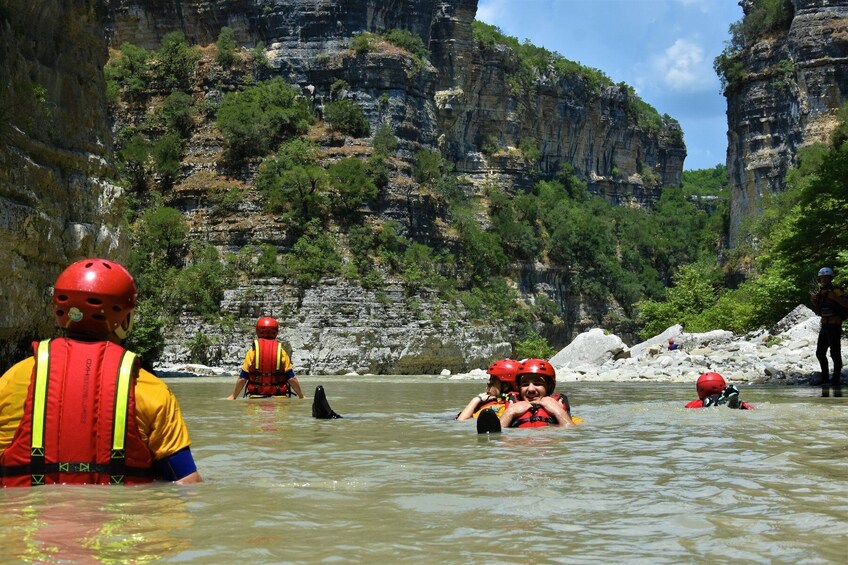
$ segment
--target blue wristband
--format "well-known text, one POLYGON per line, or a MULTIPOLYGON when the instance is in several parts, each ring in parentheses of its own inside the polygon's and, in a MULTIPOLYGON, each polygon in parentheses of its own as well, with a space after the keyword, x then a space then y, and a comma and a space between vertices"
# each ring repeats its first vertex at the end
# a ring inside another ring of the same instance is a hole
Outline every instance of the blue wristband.
POLYGON ((167 457, 154 463, 154 474, 156 478, 167 481, 176 481, 197 471, 196 465, 189 447, 186 447, 167 457))

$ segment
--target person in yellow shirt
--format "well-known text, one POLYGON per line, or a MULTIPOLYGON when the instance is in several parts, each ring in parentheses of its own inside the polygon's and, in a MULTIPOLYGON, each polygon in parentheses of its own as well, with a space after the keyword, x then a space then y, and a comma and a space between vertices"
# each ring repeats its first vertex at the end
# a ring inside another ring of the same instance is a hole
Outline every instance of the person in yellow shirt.
POLYGON ((0 378, 0 486, 31 486, 62 483, 81 484, 137 484, 158 479, 185 484, 201 482, 190 448, 190 438, 176 399, 163 381, 140 367, 137 356, 120 345, 131 329, 137 298, 137 288, 131 275, 122 265, 106 259, 92 258, 73 263, 59 275, 54 286, 53 303, 57 325, 65 331, 63 337, 33 343, 34 355, 17 363, 0 378))
POLYGON ((246 354, 240 374, 236 381, 233 392, 227 399, 234 401, 245 387, 247 387, 245 394, 251 397, 265 397, 290 395, 290 391, 294 391, 300 399, 304 398, 299 382, 295 374, 289 357, 282 345, 276 338, 279 330, 279 325, 276 319, 269 317, 262 317, 257 321, 256 328, 257 338, 246 354))

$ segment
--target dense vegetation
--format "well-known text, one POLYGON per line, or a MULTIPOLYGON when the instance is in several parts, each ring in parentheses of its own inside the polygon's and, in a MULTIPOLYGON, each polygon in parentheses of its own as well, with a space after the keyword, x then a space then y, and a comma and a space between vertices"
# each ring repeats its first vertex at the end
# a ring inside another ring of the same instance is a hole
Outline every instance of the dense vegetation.
POLYGON ((665 302, 646 301, 639 305, 645 336, 674 323, 683 323, 689 332, 720 328, 743 332, 773 324, 799 303, 809 303, 809 293, 816 288, 816 273, 821 266, 830 266, 837 271, 836 284, 848 282, 848 233, 844 228, 848 210, 848 125, 848 109, 844 108, 839 113, 840 125, 834 132, 830 143, 808 146, 799 151, 796 166, 788 173, 785 191, 765 198, 762 215, 750 224, 748 243, 735 249, 725 269, 729 273, 742 264, 751 271, 748 278, 735 288, 727 288, 729 283, 717 267, 704 264, 688 265, 676 274, 674 287, 668 291, 668 298, 665 302))
MULTIPOLYGON (((256 80, 258 55, 234 49, 231 34, 222 30, 213 60, 245 69, 247 84, 216 99, 197 101, 185 84, 200 54, 178 34, 168 36, 158 51, 146 51, 126 43, 106 68, 113 103, 132 107, 143 101, 148 109, 119 131, 117 153, 123 182, 133 195, 128 216, 134 240, 130 268, 138 276, 144 314, 131 346, 152 358, 161 346, 160 327, 186 310, 221 322, 219 306, 224 289, 251 277, 278 277, 300 290, 317 284, 324 277, 342 277, 380 293, 389 281, 403 282, 410 312, 421 312, 420 294, 434 295, 470 316, 469 323, 503 323, 512 331, 518 356, 549 356, 553 350, 538 330, 576 322, 578 303, 593 302, 600 308, 590 315, 634 329, 635 304, 640 300, 662 301, 670 284, 686 264, 714 262, 726 218, 724 168, 687 175, 683 189, 666 189, 654 210, 618 207, 588 193, 586 185, 568 167, 522 191, 491 184, 478 198, 438 152, 425 149, 415 153, 405 184, 436 200, 447 221, 442 238, 421 237, 402 222, 384 219, 380 213, 390 183, 405 175, 397 155, 398 140, 388 124, 372 130, 359 105, 345 95, 349 87, 338 80, 319 120, 306 100, 280 79, 256 80), (248 242, 237 252, 222 255, 217 249, 191 236, 185 216, 174 206, 185 143, 202 124, 214 126, 225 146, 220 164, 233 175, 204 177, 202 185, 214 213, 234 214, 242 197, 242 178, 256 186, 263 208, 286 225, 286 247, 248 242), (518 266, 536 262, 561 272, 571 298, 562 305, 541 295, 531 306, 520 302, 512 280, 518 266), (322 155, 334 136, 370 138, 371 155, 327 159, 322 155), (612 320, 605 306, 612 296, 619 319, 612 320)), ((581 73, 589 86, 606 84, 600 72, 586 69, 550 52, 506 39, 520 55, 524 70, 537 74, 550 67, 561 73, 581 73)), ((350 42, 354 57, 387 43, 422 61, 428 54, 408 33, 392 32, 379 36, 364 33, 350 42)), ((665 120, 628 90, 638 123, 649 130, 665 120)), ((539 151, 528 139, 521 146, 526 156, 539 151)), ((501 42, 504 38, 488 27, 476 27, 501 42)), ((204 351, 204 336, 198 335, 194 350, 204 351)))

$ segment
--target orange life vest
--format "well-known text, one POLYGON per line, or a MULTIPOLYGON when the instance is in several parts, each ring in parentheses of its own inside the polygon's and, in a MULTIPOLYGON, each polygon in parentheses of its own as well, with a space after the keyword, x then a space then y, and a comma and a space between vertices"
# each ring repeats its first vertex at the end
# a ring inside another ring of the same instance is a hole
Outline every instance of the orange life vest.
POLYGON ((31 486, 49 484, 135 484, 153 481, 153 455, 141 438, 135 416, 135 382, 138 372, 136 355, 111 342, 85 342, 63 338, 34 342, 35 364, 21 420, 12 442, 0 457, 0 483, 4 486, 31 486))
POLYGON ((510 400, 509 394, 501 394, 493 399, 481 404, 473 414, 473 418, 478 418, 480 413, 484 410, 488 409, 492 409, 497 413, 499 417, 503 414, 510 400))
POLYGON ((246 387, 247 395, 278 396, 287 395, 289 391, 288 378, 285 373, 283 361, 287 355, 281 343, 274 339, 266 339, 260 338, 254 341, 254 362, 248 374, 248 381, 246 387))
MULTIPOLYGON (((557 420, 548 413, 545 409, 535 404, 532 408, 514 420, 510 427, 524 428, 531 427, 542 427, 552 425, 558 425, 557 420)), ((571 415, 570 406, 566 394, 557 393, 551 396, 562 404, 569 416, 571 415)))

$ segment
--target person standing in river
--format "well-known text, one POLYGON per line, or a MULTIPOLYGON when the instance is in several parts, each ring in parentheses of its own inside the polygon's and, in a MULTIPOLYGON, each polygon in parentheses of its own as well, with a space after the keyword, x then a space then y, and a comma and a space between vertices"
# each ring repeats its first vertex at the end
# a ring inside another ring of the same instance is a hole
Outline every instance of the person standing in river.
POLYGON ((821 384, 825 386, 829 383, 835 387, 841 387, 841 372, 843 365, 841 354, 841 346, 842 324, 848 311, 848 298, 844 289, 833 285, 834 271, 829 267, 822 267, 818 272, 819 290, 815 293, 811 293, 811 300, 815 311, 820 317, 820 329, 817 342, 816 354, 821 370, 821 384), (833 374, 829 376, 827 354, 828 348, 833 362, 833 374))
POLYGON ((241 372, 235 384, 233 392, 227 399, 235 400, 243 388, 247 387, 246 394, 252 397, 259 397, 282 396, 290 395, 290 390, 297 394, 300 399, 304 398, 299 382, 295 374, 289 357, 282 345, 276 338, 279 330, 279 325, 276 319, 269 317, 262 317, 257 321, 256 328, 257 338, 246 354, 241 372))
POLYGON ((34 355, 14 365, 0 379, 0 486, 32 486, 50 484, 137 484, 159 479, 184 484, 202 482, 190 450, 190 439, 176 399, 163 381, 141 367, 137 356, 120 345, 130 332, 137 301, 137 288, 132 276, 122 265, 106 259, 90 258, 73 263, 61 273, 54 284, 53 302, 56 324, 65 331, 65 336, 33 343, 34 355))

